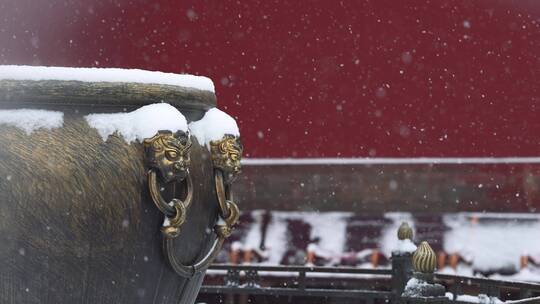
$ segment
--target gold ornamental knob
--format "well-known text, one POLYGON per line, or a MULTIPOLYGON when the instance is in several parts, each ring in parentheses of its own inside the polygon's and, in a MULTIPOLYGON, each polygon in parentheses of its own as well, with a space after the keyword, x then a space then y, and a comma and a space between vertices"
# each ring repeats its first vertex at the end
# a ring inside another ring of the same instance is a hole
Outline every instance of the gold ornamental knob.
POLYGON ((178 227, 170 226, 164 226, 166 227, 162 227, 161 230, 164 235, 169 238, 175 238, 179 236, 180 234, 180 230, 178 227))
POLYGON ((435 270, 437 259, 436 254, 427 242, 423 240, 414 253, 412 258, 412 262, 414 271, 424 273, 433 273, 435 270))
POLYGON ((403 222, 400 226, 398 230, 398 238, 399 240, 403 240, 408 239, 412 241, 413 235, 413 231, 411 227, 409 226, 407 222, 403 222))

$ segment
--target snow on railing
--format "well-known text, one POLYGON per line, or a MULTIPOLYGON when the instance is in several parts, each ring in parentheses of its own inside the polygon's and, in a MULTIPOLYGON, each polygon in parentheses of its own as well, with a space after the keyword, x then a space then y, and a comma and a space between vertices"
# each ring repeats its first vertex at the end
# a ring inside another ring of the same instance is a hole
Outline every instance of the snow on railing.
MULTIPOLYGON (((399 303, 476 303, 538 303, 540 292, 540 284, 443 274, 435 273, 438 258, 427 242, 422 242, 416 251, 393 251, 392 256, 392 269, 380 269, 349 267, 285 266, 259 265, 245 265, 218 264, 210 267, 207 273, 212 277, 219 275, 225 275, 224 279, 225 285, 204 285, 201 289, 201 293, 240 294, 326 297, 338 298, 342 297, 363 299, 369 301, 380 299, 387 301, 399 300, 399 303), (336 286, 336 278, 349 279, 372 280, 376 278, 389 280, 390 287, 374 283, 370 289, 365 289, 365 283, 359 289, 352 288, 350 281, 344 289, 336 286), (470 293, 476 289, 477 295, 464 294, 465 289, 470 293), (506 302, 500 300, 501 295, 508 298, 506 302), (293 284, 284 284, 284 279, 288 282, 292 280, 293 284), (326 284, 319 281, 327 279, 326 284), (314 279, 320 280, 315 283, 314 279)), ((413 236, 410 226, 403 223, 397 233, 399 240, 412 240, 413 236)), ((237 244, 232 250, 239 249, 237 244)))

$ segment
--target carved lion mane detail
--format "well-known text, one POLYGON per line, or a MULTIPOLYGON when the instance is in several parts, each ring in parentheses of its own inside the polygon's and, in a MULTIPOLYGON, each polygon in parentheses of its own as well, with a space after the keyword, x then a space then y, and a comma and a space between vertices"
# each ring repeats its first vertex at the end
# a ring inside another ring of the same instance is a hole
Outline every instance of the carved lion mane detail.
POLYGON ((210 149, 213 163, 215 168, 220 169, 223 171, 226 183, 229 184, 233 181, 238 173, 240 173, 241 165, 241 160, 243 148, 239 137, 228 134, 227 133, 222 139, 210 142, 210 149))
POLYGON ((183 180, 187 175, 190 162, 190 149, 192 144, 188 133, 181 131, 177 131, 175 134, 170 131, 159 131, 156 135, 151 138, 145 139, 143 143, 145 151, 146 160, 149 167, 157 170, 163 182, 167 183, 174 180, 179 181, 183 180))

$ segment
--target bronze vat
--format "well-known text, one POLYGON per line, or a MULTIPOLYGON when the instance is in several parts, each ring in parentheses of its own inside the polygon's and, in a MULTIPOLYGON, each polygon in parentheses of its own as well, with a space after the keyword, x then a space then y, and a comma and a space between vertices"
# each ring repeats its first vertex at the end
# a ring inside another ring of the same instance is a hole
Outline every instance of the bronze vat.
POLYGON ((238 212, 230 193, 233 177, 238 171, 242 147, 237 136, 229 135, 207 147, 187 132, 163 130, 141 142, 129 143, 116 133, 104 140, 95 128, 90 127, 84 116, 93 113, 130 112, 142 106, 163 101, 177 108, 189 122, 201 119, 207 110, 216 106, 216 98, 213 92, 168 85, 47 80, 0 80, 0 111, 19 109, 37 109, 64 113, 62 127, 26 131, 14 125, 0 123, 0 303, 101 303, 149 303, 172 304, 194 302, 204 276, 204 271, 237 220, 238 212))

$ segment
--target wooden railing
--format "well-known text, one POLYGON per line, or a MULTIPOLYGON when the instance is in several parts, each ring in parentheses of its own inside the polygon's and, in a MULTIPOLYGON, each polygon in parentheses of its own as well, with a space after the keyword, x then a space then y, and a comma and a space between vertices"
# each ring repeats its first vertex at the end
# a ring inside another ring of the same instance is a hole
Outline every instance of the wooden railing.
MULTIPOLYGON (((380 302, 401 303, 400 295, 392 285, 399 281, 396 277, 396 269, 372 269, 349 267, 324 267, 290 266, 246 265, 216 264, 209 267, 209 276, 219 276, 222 281, 222 285, 202 285, 201 294, 237 294, 283 296, 348 298, 362 299, 368 303, 376 303, 380 302), (340 288, 335 286, 322 286, 318 284, 310 286, 309 281, 326 281, 343 279, 364 281, 376 278, 381 279, 387 283, 383 288, 363 289, 340 288), (296 282, 285 286, 280 286, 279 282, 283 282, 285 278, 289 282, 296 282)), ((435 280, 445 286, 454 296, 453 298, 446 298, 443 303, 471 303, 463 300, 458 300, 457 296, 473 291, 492 297, 505 298, 511 297, 504 303, 540 303, 540 284, 462 276, 434 273, 435 280)), ((401 266, 394 264, 394 268, 401 266)))

